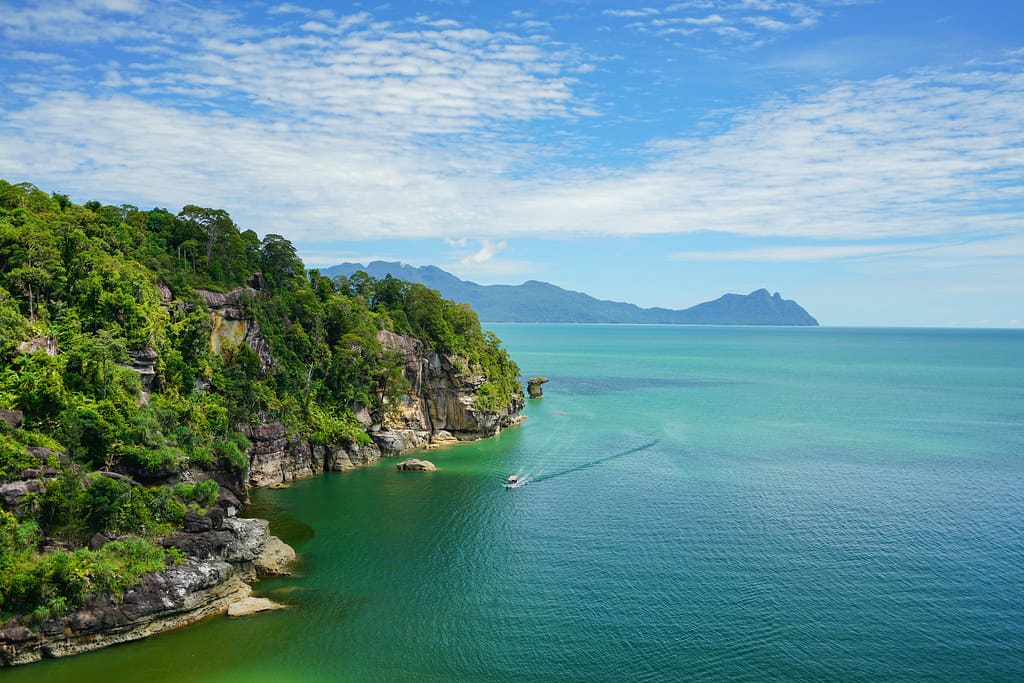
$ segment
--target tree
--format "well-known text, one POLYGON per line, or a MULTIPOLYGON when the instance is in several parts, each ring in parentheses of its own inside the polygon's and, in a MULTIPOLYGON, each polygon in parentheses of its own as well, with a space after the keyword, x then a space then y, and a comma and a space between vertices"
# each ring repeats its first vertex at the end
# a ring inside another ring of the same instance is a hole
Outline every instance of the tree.
POLYGON ((301 276, 304 280, 304 267, 291 242, 278 234, 267 234, 261 244, 259 266, 272 291, 294 287, 296 278, 301 276))

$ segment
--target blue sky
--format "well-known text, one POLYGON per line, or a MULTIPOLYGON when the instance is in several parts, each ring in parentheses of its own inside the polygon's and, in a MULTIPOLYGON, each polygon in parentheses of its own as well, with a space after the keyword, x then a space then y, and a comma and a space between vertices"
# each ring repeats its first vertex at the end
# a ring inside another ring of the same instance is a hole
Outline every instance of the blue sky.
POLYGON ((437 265, 479 283, 514 283, 536 278, 605 298, 680 309, 720 295, 765 287, 799 301, 825 325, 1023 326, 1024 318, 1024 3, 1014 1, 704 0, 659 3, 599 1, 321 3, 202 3, 100 0, 0 2, 0 177, 89 200, 179 209, 189 203, 227 209, 242 227, 291 238, 309 266, 380 259, 437 265))

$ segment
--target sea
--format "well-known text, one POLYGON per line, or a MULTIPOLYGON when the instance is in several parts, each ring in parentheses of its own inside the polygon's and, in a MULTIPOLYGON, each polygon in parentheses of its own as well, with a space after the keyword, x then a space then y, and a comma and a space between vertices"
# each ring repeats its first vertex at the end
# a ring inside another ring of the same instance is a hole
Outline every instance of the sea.
POLYGON ((273 530, 300 552, 294 577, 261 582, 257 592, 288 604, 287 610, 237 620, 221 617, 144 641, 0 673, 4 683, 83 681, 207 682, 487 681, 1024 681, 1024 332, 1009 330, 526 325, 491 325, 527 377, 545 375, 544 398, 528 400, 525 422, 490 439, 420 454, 437 464, 437 472, 398 472, 393 461, 295 483, 285 490, 256 490, 246 514, 270 517, 273 530), (513 490, 501 485, 511 473, 528 481, 513 490))

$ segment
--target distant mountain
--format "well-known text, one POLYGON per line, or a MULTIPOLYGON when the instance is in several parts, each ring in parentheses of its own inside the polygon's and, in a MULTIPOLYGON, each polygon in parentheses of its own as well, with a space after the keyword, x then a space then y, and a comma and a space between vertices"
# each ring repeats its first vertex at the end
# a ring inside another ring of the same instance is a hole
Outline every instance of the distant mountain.
POLYGON ((566 290, 548 283, 532 280, 519 285, 483 285, 463 280, 435 266, 414 267, 396 262, 375 261, 365 266, 357 263, 344 263, 321 270, 322 274, 332 277, 340 275, 349 276, 361 270, 378 279, 388 275, 400 279, 420 283, 437 290, 446 298, 468 303, 478 313, 480 320, 492 322, 619 323, 658 324, 770 325, 792 325, 817 326, 817 321, 795 302, 761 288, 747 295, 731 294, 682 310, 659 308, 641 308, 633 304, 600 300, 583 293, 566 290))

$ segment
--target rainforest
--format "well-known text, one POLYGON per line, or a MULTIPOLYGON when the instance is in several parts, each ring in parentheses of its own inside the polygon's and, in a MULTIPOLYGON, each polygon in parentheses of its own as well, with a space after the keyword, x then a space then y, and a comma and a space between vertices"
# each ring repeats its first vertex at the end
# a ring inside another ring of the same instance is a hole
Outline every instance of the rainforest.
POLYGON ((253 435, 261 425, 276 424, 288 440, 310 448, 340 445, 357 451, 400 423, 417 375, 409 371, 412 356, 390 340, 410 340, 421 353, 445 358, 472 386, 471 409, 497 412, 522 400, 517 367, 494 335, 481 329, 476 313, 422 285, 360 273, 331 279, 305 267, 292 244, 278 234, 259 235, 236 225, 225 210, 189 205, 178 211, 72 202, 67 196, 0 179, 0 626, 40 629, 103 594, 116 600, 146 575, 185 562, 189 549, 164 542, 189 520, 206 515, 226 498, 246 499, 253 435))

